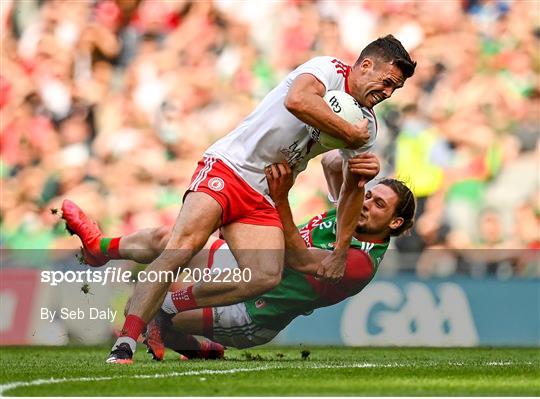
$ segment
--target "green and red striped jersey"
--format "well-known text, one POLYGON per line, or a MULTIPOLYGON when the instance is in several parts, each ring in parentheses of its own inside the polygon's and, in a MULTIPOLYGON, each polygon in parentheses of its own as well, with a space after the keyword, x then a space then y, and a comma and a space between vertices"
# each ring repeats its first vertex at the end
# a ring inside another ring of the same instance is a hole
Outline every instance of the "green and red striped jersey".
MULTIPOLYGON (((312 276, 301 273, 287 267, 284 268, 282 279, 278 286, 264 294, 253 299, 244 302, 252 321, 259 326, 274 330, 281 330, 297 316, 310 314, 314 309, 332 305, 360 292, 373 278, 388 247, 389 241, 381 242, 365 242, 357 240, 353 236, 348 254, 344 278, 337 284, 325 283, 312 276)), ((300 233, 308 247, 332 250, 336 237, 336 209, 315 216, 307 223, 299 228, 300 233)))

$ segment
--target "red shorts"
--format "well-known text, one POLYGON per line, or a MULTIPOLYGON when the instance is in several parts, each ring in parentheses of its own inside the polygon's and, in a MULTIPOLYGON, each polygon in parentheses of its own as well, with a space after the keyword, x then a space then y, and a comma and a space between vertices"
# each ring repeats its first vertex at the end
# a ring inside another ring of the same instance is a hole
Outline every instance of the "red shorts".
POLYGON ((277 211, 266 198, 251 187, 222 161, 213 157, 206 157, 198 162, 198 166, 193 175, 190 185, 183 198, 190 192, 203 192, 209 195, 219 203, 222 209, 222 225, 238 223, 267 226, 273 226, 283 228, 277 211))

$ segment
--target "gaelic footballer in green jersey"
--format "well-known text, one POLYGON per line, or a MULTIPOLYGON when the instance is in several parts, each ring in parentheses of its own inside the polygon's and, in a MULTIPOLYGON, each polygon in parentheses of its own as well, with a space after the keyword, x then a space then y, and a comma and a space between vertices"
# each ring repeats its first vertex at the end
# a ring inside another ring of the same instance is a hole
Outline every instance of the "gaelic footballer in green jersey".
MULTIPOLYGON (((333 305, 361 291, 373 278, 388 246, 389 240, 378 242, 361 241, 353 239, 349 253, 344 277, 337 284, 325 283, 310 275, 285 267, 280 284, 275 288, 264 294, 242 303, 221 307, 213 307, 211 313, 207 310, 204 335, 223 345, 241 348, 264 344, 270 340, 298 316, 309 314, 318 308, 333 305)), ((316 216, 300 229, 308 248, 330 249, 335 239, 336 211, 332 210, 316 216)), ((235 267, 230 258, 224 254, 229 251, 226 242, 217 239, 209 255, 211 270, 235 267)), ((181 321, 178 326, 182 328, 181 321)))
MULTIPOLYGON (((318 266, 326 251, 331 250, 336 238, 336 210, 332 210, 314 217, 306 224, 292 230, 293 223, 286 195, 275 202, 286 231, 287 248, 295 251, 287 251, 285 265, 294 264, 296 269, 285 267, 280 285, 266 293, 250 300, 232 305, 205 309, 197 313, 181 312, 173 319, 174 326, 163 332, 163 337, 169 347, 176 349, 185 334, 203 335, 223 345, 244 348, 263 344, 269 341, 297 316, 311 313, 314 309, 332 305, 360 292, 373 278, 384 256, 392 235, 398 235, 412 226, 415 206, 413 195, 403 183, 393 179, 384 179, 365 193, 362 213, 348 251, 345 276, 337 284, 326 283, 316 278, 318 266), (176 340, 174 331, 179 332, 176 340)), ((234 261, 224 241, 214 239, 207 266, 214 272, 223 267, 230 268, 234 261)), ((274 189, 281 186, 283 193, 288 192, 286 167, 276 174, 274 189)), ((166 300, 162 309, 174 312, 174 305, 171 300, 166 300)), ((169 292, 168 299, 175 294, 169 292)))

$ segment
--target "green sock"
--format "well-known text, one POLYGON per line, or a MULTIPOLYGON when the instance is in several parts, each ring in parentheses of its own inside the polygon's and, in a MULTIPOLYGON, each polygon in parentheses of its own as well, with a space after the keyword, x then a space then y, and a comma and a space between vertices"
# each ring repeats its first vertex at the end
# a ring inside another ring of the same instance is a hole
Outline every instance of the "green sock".
POLYGON ((119 246, 121 237, 115 237, 111 238, 109 237, 105 237, 100 240, 100 249, 103 254, 111 259, 120 259, 119 250, 119 246))

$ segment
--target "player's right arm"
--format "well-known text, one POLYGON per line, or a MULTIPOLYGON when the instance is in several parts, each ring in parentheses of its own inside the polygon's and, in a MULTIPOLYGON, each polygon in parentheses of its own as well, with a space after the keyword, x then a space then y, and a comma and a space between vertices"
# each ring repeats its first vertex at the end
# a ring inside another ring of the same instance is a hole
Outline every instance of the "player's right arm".
MULTIPOLYGON (((299 272, 313 276, 317 276, 323 260, 327 258, 332 252, 327 250, 316 248, 308 248, 300 233, 293 219, 292 213, 288 199, 288 193, 292 185, 292 172, 287 163, 282 164, 275 164, 269 167, 265 170, 271 195, 281 219, 284 231, 285 243, 286 250, 285 261, 286 266, 299 272)), ((348 282, 354 285, 359 281, 364 281, 372 275, 373 267, 371 260, 365 252, 350 247, 347 252, 345 272, 348 282)))
POLYGON ((309 73, 302 73, 294 79, 290 87, 284 103, 286 109, 303 122, 326 133, 330 134, 346 142, 349 148, 359 148, 363 146, 368 142, 370 135, 368 128, 368 122, 366 118, 363 119, 356 124, 352 124, 335 114, 326 103, 323 98, 325 94, 326 90, 325 86, 313 75, 309 73))
POLYGON ((320 262, 331 252, 315 248, 308 248, 301 236, 294 222, 288 198, 289 191, 293 184, 292 170, 286 162, 281 164, 274 164, 265 168, 265 172, 268 183, 270 195, 274 202, 282 223, 286 249, 285 264, 289 267, 300 272, 307 274, 316 275, 320 262))

